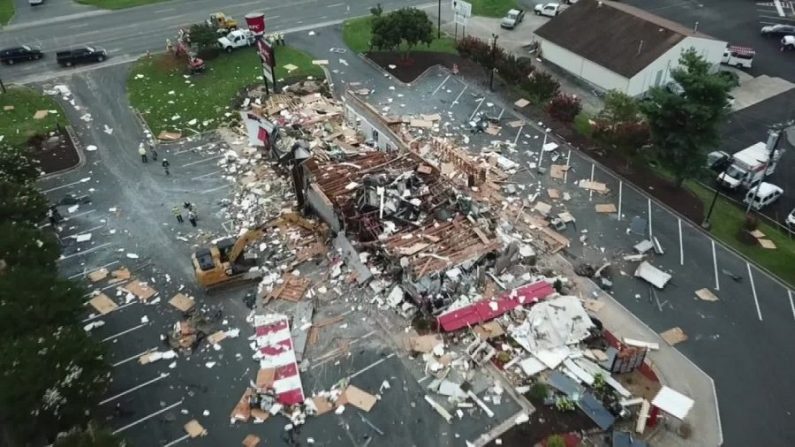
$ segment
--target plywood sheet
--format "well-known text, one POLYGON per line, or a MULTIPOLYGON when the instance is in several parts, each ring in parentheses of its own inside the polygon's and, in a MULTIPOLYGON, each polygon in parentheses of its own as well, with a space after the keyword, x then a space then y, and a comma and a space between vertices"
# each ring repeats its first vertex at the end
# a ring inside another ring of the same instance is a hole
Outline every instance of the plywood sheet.
POLYGON ((88 276, 89 280, 93 283, 103 280, 108 276, 109 272, 106 268, 102 268, 89 273, 88 276))
POLYGON ((211 344, 217 344, 224 340, 226 337, 226 332, 222 330, 219 330, 212 334, 208 337, 208 342, 211 344))
POLYGON ((49 111, 47 110, 37 110, 33 116, 34 119, 40 120, 46 118, 49 113, 49 111))
POLYGON ((523 120, 516 120, 508 123, 508 126, 514 128, 520 127, 525 125, 525 121, 523 120))
POLYGON ((125 267, 121 268, 113 271, 111 274, 116 280, 121 281, 127 280, 130 279, 131 275, 130 271, 125 267))
POLYGON ((560 191, 554 188, 550 188, 546 190, 551 200, 552 199, 559 199, 560 197, 560 191))
POLYGON ((369 412, 375 404, 378 399, 373 395, 364 391, 353 385, 349 385, 346 389, 344 393, 349 404, 354 406, 364 411, 369 412))
POLYGON ((774 242, 768 239, 758 239, 759 245, 766 249, 776 249, 777 247, 774 242))
POLYGON ((207 435, 207 430, 195 419, 185 424, 184 428, 188 435, 192 438, 203 436, 207 435))
POLYGON ((327 398, 323 396, 314 396, 312 400, 317 410, 317 415, 321 415, 327 413, 333 409, 333 405, 329 402, 327 398))
POLYGON ((715 302, 713 301, 718 301, 719 299, 712 291, 706 288, 702 288, 704 289, 697 290, 695 293, 698 298, 704 301, 715 302))
POLYGON ((765 238, 766 236, 763 232, 757 229, 750 232, 750 233, 754 238, 759 239, 765 238))
POLYGON ((260 437, 257 436, 253 434, 249 434, 243 439, 242 444, 245 447, 258 447, 259 444, 261 440, 260 437))
POLYGON ((414 352, 425 353, 431 352, 436 345, 444 343, 441 336, 436 334, 429 334, 427 335, 410 337, 409 342, 409 346, 410 350, 414 352))
POLYGON ((617 209, 615 205, 611 203, 607 204, 599 204, 595 205, 595 209, 597 213, 616 213, 617 209))
POLYGON ((518 100, 513 104, 518 108, 523 108, 530 104, 530 102, 526 99, 522 98, 518 100))
POLYGON ((118 308, 118 305, 106 295, 102 293, 89 300, 89 304, 93 307, 103 315, 109 313, 118 308))
POLYGON ((411 127, 422 128, 428 128, 428 129, 432 128, 434 123, 432 121, 424 120, 412 119, 409 124, 411 127))
POLYGON ((140 300, 145 302, 157 293, 157 291, 139 280, 135 280, 123 287, 126 288, 125 289, 139 298, 140 300))
POLYGON ((194 306, 195 302, 185 295, 181 293, 176 293, 168 303, 183 312, 187 312, 191 310, 194 306))
POLYGON ((663 332, 659 334, 668 344, 672 346, 685 341, 689 338, 680 327, 675 327, 663 332))
POLYGON ((558 214, 558 216, 564 223, 568 223, 575 222, 575 218, 568 212, 562 212, 558 214))
POLYGON ((251 415, 251 407, 249 403, 249 397, 253 394, 253 390, 251 388, 247 388, 232 411, 230 417, 233 421, 237 421, 246 422, 250 419, 251 415))
POLYGON ((259 388, 267 388, 272 386, 274 382, 275 378, 275 368, 263 368, 258 371, 256 379, 256 386, 259 388))
POLYGON ((587 180, 582 180, 578 183, 580 187, 585 189, 592 190, 599 193, 607 193, 609 190, 605 183, 587 180))
POLYGON ((547 216, 550 212, 552 207, 548 204, 540 201, 535 204, 534 209, 544 216, 547 216))
POLYGON ((555 179, 564 179, 565 175, 565 172, 569 169, 569 165, 560 165, 554 164, 550 166, 550 176, 555 179))

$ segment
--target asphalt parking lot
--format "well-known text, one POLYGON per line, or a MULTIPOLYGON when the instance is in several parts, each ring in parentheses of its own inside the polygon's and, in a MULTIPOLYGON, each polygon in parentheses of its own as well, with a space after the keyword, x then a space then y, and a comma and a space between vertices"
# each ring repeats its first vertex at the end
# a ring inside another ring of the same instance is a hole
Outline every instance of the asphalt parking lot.
MULTIPOLYGON (((553 205, 553 213, 567 209, 576 219, 576 228, 570 225, 564 234, 573 241, 567 255, 573 262, 585 259, 597 266, 608 260, 614 264, 613 293, 618 300, 658 332, 679 325, 691 338, 678 348, 716 380, 726 445, 787 445, 795 442, 795 430, 791 429, 790 397, 795 391, 786 373, 791 361, 777 354, 788 349, 788 340, 795 335, 795 308, 792 291, 710 237, 699 228, 681 218, 634 187, 625 183, 582 154, 563 145, 558 151, 556 163, 571 165, 564 182, 536 172, 544 137, 541 123, 529 123, 515 129, 505 124, 520 117, 513 109, 485 91, 483 87, 470 84, 440 68, 433 68, 409 87, 393 81, 350 56, 344 65, 329 57, 338 88, 345 86, 374 88, 367 100, 384 112, 392 114, 438 113, 442 115, 442 134, 458 139, 470 137, 468 148, 476 153, 494 141, 516 143, 515 151, 504 154, 529 170, 510 179, 520 184, 518 194, 526 197, 538 190, 540 199, 553 205), (664 255, 654 257, 652 263, 672 275, 672 281, 653 298, 648 284, 632 276, 636 264, 623 261, 623 255, 633 252, 633 246, 650 235, 656 236, 666 251, 664 255), (469 134, 465 124, 479 111, 501 119, 502 130, 498 135, 469 134), (587 192, 573 183, 582 178, 606 183, 610 191, 605 195, 587 192), (646 235, 628 234, 629 221, 636 216, 646 220, 646 235), (707 287, 720 297, 718 302, 705 302, 695 298, 694 291, 707 287), (568 202, 548 200, 545 190, 550 187, 572 195, 568 202), (594 205, 613 202, 621 213, 605 214, 595 213, 594 205), (759 368, 769 364, 771 358, 779 358, 782 363, 775 368, 759 368), (731 279, 724 270, 740 277, 738 281, 731 279)), ((551 163, 551 154, 545 154, 539 163, 547 169, 551 163)))

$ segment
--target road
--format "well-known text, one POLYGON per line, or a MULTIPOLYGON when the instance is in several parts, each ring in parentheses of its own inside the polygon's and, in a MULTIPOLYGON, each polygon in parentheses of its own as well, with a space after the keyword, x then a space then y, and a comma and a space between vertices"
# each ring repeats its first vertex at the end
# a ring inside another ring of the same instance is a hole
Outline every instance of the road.
MULTIPOLYGON (((50 23, 36 21, 13 24, 0 32, 0 48, 24 44, 39 45, 46 54, 42 61, 0 67, 0 77, 6 82, 39 82, 65 74, 82 72, 104 66, 125 63, 136 59, 147 51, 164 51, 167 38, 174 40, 178 28, 203 21, 212 13, 220 10, 242 22, 245 14, 258 10, 266 13, 267 32, 309 30, 341 22, 347 18, 369 14, 369 9, 377 2, 370 0, 355 0, 344 2, 333 0, 300 0, 292 2, 273 0, 240 2, 232 5, 216 0, 175 0, 119 11, 91 11, 49 19, 50 23), (54 51, 82 45, 98 46, 108 50, 110 58, 102 64, 87 65, 67 70, 61 68, 55 63, 54 51)), ((417 0, 387 0, 380 2, 385 9, 424 4, 429 2, 417 0)))
MULTIPOLYGON (((566 255, 573 263, 584 261, 599 265, 606 261, 614 262, 613 295, 657 332, 679 325, 691 338, 677 347, 716 381, 726 446, 771 445, 795 445, 795 427, 792 423, 791 407, 795 401, 795 386, 789 378, 789 369, 795 367, 795 360, 780 354, 790 350, 790 341, 795 335, 795 309, 792 291, 690 223, 655 201, 647 194, 627 184, 583 154, 564 146, 556 163, 572 166, 563 182, 538 174, 531 168, 528 173, 510 178, 526 188, 519 193, 524 197, 540 190, 542 199, 553 205, 553 212, 568 210, 577 220, 576 227, 569 227, 564 233, 573 242, 566 255), (650 262, 673 275, 673 281, 656 295, 659 301, 651 299, 648 285, 632 276, 635 264, 622 261, 622 255, 633 252, 632 246, 650 234, 659 239, 666 251, 663 256, 655 256, 650 262), (592 194, 574 185, 577 180, 590 178, 606 183, 610 191, 607 195, 592 194), (645 235, 628 234, 629 222, 635 215, 647 220, 645 235), (708 287, 720 297, 713 303, 696 300, 694 291, 708 287), (546 197, 546 187, 571 193, 570 201, 552 201, 546 197), (622 215, 596 213, 593 206, 599 203, 614 203, 622 215), (724 269, 740 276, 739 283, 729 278, 724 269)), ((515 129, 505 124, 518 117, 512 107, 503 103, 499 97, 442 69, 431 70, 407 87, 393 82, 351 56, 329 58, 337 89, 344 89, 347 83, 360 82, 355 87, 375 89, 367 100, 378 109, 392 114, 441 113, 444 131, 452 135, 468 134, 464 125, 477 110, 502 118, 502 129, 499 135, 470 135, 469 150, 476 152, 496 141, 517 142, 516 150, 502 153, 523 166, 538 162, 543 133, 534 122, 515 129)), ((317 55, 328 54, 324 47, 339 45, 338 37, 324 35, 323 43, 304 37, 295 38, 294 44, 317 55)), ((551 162, 548 154, 539 163, 548 168, 551 162)))

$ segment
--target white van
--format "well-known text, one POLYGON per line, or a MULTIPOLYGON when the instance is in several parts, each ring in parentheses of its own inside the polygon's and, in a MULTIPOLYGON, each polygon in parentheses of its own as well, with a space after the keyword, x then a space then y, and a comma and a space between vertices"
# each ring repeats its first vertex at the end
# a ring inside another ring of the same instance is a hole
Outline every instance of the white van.
POLYGON ((755 55, 755 51, 752 48, 736 46, 728 46, 724 51, 721 62, 723 64, 739 68, 743 68, 750 69, 755 55))
POLYGON ((768 205, 778 199, 783 193, 783 189, 773 184, 765 182, 763 182, 757 187, 751 188, 747 193, 743 201, 746 204, 750 204, 753 209, 758 210, 768 205))

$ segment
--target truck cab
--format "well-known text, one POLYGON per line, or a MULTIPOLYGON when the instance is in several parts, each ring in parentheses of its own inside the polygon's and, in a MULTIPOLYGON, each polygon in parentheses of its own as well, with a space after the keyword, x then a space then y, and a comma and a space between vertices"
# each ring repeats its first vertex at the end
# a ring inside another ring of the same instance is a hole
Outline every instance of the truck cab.
POLYGON ((505 29, 513 29, 520 23, 521 23, 524 17, 524 10, 518 9, 511 9, 502 20, 500 26, 505 29))
POLYGON ((750 188, 756 185, 770 175, 774 173, 778 162, 783 154, 783 150, 777 149, 772 152, 772 158, 765 142, 759 142, 733 154, 731 160, 731 164, 718 177, 718 182, 728 188, 735 189, 739 187, 750 188))
POLYGON ((755 55, 755 51, 752 48, 736 46, 728 46, 724 51, 721 62, 723 64, 739 68, 743 68, 750 69, 755 55))
POLYGON ((219 44, 223 50, 230 52, 237 48, 246 47, 252 45, 255 41, 253 33, 248 30, 234 30, 225 36, 218 39, 219 44))

